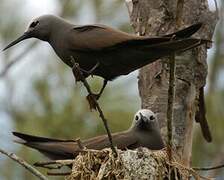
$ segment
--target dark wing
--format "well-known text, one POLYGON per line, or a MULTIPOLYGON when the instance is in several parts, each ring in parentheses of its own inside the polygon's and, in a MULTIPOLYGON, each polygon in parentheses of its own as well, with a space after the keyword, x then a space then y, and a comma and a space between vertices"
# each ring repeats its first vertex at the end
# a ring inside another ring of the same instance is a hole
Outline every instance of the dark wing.
POLYGON ((69 47, 72 47, 71 51, 72 50, 80 50, 84 51, 93 50, 101 50, 105 48, 110 47, 118 43, 119 43, 130 40, 134 38, 138 38, 138 36, 131 35, 118 30, 112 29, 112 28, 101 25, 87 25, 85 26, 77 26, 73 28, 69 34, 68 41, 70 45, 69 47))
MULTIPOLYGON (((139 143, 137 138, 134 134, 129 131, 124 132, 116 133, 112 134, 112 136, 114 145, 119 149, 128 149, 126 148, 132 149, 137 147, 139 143)), ((86 140, 87 141, 83 141, 84 146, 85 146, 90 149, 95 149, 99 150, 101 149, 110 147, 110 145, 109 140, 107 135, 103 135, 101 136, 96 137, 86 140)))
POLYGON ((88 51, 106 50, 107 49, 123 47, 124 45, 128 46, 141 45, 155 45, 164 42, 168 42, 174 36, 172 35, 176 35, 176 38, 185 38, 189 37, 201 28, 201 23, 199 23, 189 27, 171 34, 160 37, 150 37, 133 35, 102 25, 93 25, 75 26, 71 31, 68 36, 69 47, 72 47, 71 50, 88 51))
POLYGON ((30 135, 18 132, 12 132, 14 136, 18 137, 23 140, 29 142, 29 141, 36 142, 49 142, 49 141, 53 142, 57 142, 66 141, 66 140, 55 139, 51 138, 42 137, 30 135))
POLYGON ((71 159, 75 157, 80 150, 80 149, 77 143, 73 140, 64 140, 54 139, 42 137, 34 136, 22 133, 14 132, 13 131, 13 135, 20 138, 20 139, 14 141, 16 142, 27 146, 37 150, 43 154, 51 159, 71 159))
POLYGON ((178 38, 187 38, 191 36, 195 33, 201 28, 203 24, 201 23, 197 23, 195 24, 194 24, 188 27, 173 33, 163 36, 164 37, 172 37, 174 36, 178 38))
MULTIPOLYGON (((22 133, 14 132, 13 131, 13 135, 20 138, 19 140, 15 140, 15 142, 22 144, 37 150, 43 154, 51 159, 57 160, 58 159, 73 159, 80 151, 81 150, 76 141, 72 140, 64 140, 54 139, 42 137, 34 136, 22 133)), ((133 148, 137 147, 138 143, 137 139, 132 133, 128 132, 124 132, 122 133, 117 133, 112 135, 114 144, 120 149, 133 148)), ((107 134, 102 136, 100 136, 89 139, 82 142, 81 141, 82 145, 90 149, 94 149, 99 150, 110 147, 110 145, 107 134)))

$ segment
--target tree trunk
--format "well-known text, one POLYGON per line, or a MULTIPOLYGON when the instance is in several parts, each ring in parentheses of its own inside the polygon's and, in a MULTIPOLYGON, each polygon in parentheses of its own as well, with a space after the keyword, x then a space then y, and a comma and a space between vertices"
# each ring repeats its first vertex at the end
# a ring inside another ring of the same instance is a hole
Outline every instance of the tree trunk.
MULTIPOLYGON (((173 144, 176 149, 176 152, 183 165, 190 166, 193 132, 193 123, 198 106, 199 90, 205 86, 207 73, 207 65, 206 61, 207 55, 207 50, 205 46, 202 46, 181 54, 176 54, 175 94, 174 105, 173 132, 173 144)), ((205 23, 198 34, 197 32, 198 37, 205 39, 211 39, 217 20, 217 15, 209 10, 207 0, 189 0, 185 2, 182 1, 182 5, 178 4, 178 9, 176 3, 181 3, 181 0, 168 0, 125 0, 129 11, 132 26, 134 27, 135 32, 141 35, 147 35, 151 36, 167 34, 174 31, 177 23, 181 28, 199 22, 205 23), (176 15, 180 10, 182 17, 177 22, 176 15)), ((169 78, 169 65, 167 60, 162 59, 142 68, 139 73, 138 82, 142 108, 148 108, 158 113, 158 118, 160 122, 161 131, 166 142, 167 132, 166 118, 169 78)))

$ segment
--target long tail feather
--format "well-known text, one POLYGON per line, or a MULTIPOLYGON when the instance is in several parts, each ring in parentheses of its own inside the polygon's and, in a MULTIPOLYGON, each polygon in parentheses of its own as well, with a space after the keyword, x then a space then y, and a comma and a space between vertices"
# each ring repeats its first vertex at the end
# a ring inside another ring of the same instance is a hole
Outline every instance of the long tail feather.
POLYGON ((170 37, 174 36, 178 38, 187 38, 191 36, 195 33, 202 27, 202 23, 199 23, 192 25, 188 27, 173 33, 163 36, 164 37, 170 37))

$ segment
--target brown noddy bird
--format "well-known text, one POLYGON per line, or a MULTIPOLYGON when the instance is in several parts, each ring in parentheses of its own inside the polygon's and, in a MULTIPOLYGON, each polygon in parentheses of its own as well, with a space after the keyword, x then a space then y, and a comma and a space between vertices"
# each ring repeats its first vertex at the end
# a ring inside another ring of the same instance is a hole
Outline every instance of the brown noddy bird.
MULTIPOLYGON (((71 56, 73 56, 80 66, 86 78, 90 75, 96 75, 104 78, 104 82, 99 94, 96 95, 97 100, 102 93, 108 81, 112 80, 121 75, 126 75, 135 70, 153 62, 160 58, 167 56, 174 52, 181 52, 211 41, 193 38, 191 36, 201 28, 202 23, 198 23, 174 33, 162 36, 156 37, 139 36, 126 33, 107 26, 94 24, 90 25, 74 25, 57 16, 51 15, 44 15, 32 20, 24 34, 4 48, 3 51, 26 39, 35 38, 48 42, 52 46, 56 53, 68 66, 73 67, 73 62, 71 60, 71 56)), ((211 134, 208 128, 206 129, 202 129, 204 136, 207 141, 211 141, 211 134)), ((202 127, 208 127, 207 120, 199 121, 202 127)))
POLYGON ((101 95, 107 83, 107 81, 112 80, 121 75, 126 75, 135 70, 155 61, 160 58, 169 55, 174 52, 179 52, 187 50, 200 45, 209 41, 193 38, 190 37, 201 28, 202 23, 195 24, 189 27, 168 35, 157 37, 137 36, 120 31, 104 25, 93 24, 89 25, 81 25, 81 26, 72 24, 59 17, 52 15, 43 15, 33 20, 28 27, 24 34, 4 48, 3 51, 26 39, 35 38, 48 42, 52 46, 56 53, 62 60, 66 64, 72 68, 74 63, 70 60, 72 55, 80 66, 85 76, 96 75, 104 78, 104 84, 100 92, 98 97, 101 95))
MULTIPOLYGON (((159 127, 156 115, 152 111, 145 109, 141 109, 135 114, 132 125, 129 129, 125 131, 112 134, 114 144, 119 149, 125 150, 126 149, 134 149, 140 147, 146 147, 152 150, 159 150, 165 147, 161 136, 159 127)), ((14 141, 27 146, 33 148, 37 150, 49 158, 54 160, 65 159, 74 159, 78 155, 81 150, 77 142, 73 140, 63 140, 40 137, 25 134, 16 132, 12 133, 20 139, 14 141)), ((111 147, 107 135, 103 135, 84 140, 81 142, 83 146, 89 149, 102 150, 100 149, 111 147)))

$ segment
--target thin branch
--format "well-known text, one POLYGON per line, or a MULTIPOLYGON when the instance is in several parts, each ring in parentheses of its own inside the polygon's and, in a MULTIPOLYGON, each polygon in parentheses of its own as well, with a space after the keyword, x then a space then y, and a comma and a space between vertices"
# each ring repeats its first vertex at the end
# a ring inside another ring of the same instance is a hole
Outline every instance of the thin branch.
MULTIPOLYGON (((173 134, 172 130, 173 114, 173 109, 175 94, 175 74, 176 68, 175 57, 175 53, 176 52, 172 53, 169 59, 170 68, 169 69, 169 81, 168 96, 167 115, 167 127, 168 145, 167 152, 169 156, 169 159, 171 162, 172 158, 172 152, 173 146, 172 142, 173 134)), ((181 26, 181 22, 183 11, 184 4, 184 0, 178 0, 177 3, 176 12, 176 16, 175 29, 178 29, 179 26, 181 26)), ((175 37, 176 36, 172 37, 175 38, 175 37)), ((172 39, 171 40, 172 42, 172 39)))
POLYGON ((184 0, 179 0, 177 1, 176 14, 176 27, 180 27, 181 25, 182 16, 183 12, 184 0))
POLYGON ((34 166, 42 168, 51 170, 56 169, 57 169, 57 170, 62 168, 64 165, 62 164, 46 165, 42 165, 37 163, 38 164, 34 163, 34 166))
POLYGON ((170 56, 169 60, 170 64, 169 73, 169 82, 168 97, 167 114, 167 128, 168 142, 168 146, 167 150, 168 150, 169 159, 171 162, 172 158, 172 148, 173 150, 172 137, 173 135, 172 130, 173 112, 173 108, 175 93, 175 67, 176 69, 175 62, 175 53, 174 53, 170 56))
POLYGON ((55 160, 53 161, 41 162, 37 162, 33 164, 35 165, 33 166, 40 167, 48 169, 59 169, 64 166, 73 164, 74 160, 55 160), (56 165, 54 166, 49 166, 51 165, 56 165))
POLYGON ((27 169, 28 171, 41 180, 46 180, 48 179, 37 170, 34 168, 29 164, 22 159, 18 157, 18 156, 13 153, 10 153, 5 151, 1 149, 0 148, 0 153, 4 154, 5 155, 14 161, 18 163, 27 169))
POLYGON ((66 176, 71 175, 71 172, 47 172, 47 175, 52 176, 66 176))
MULTIPOLYGON (((216 14, 216 18, 220 17, 219 16, 219 12, 217 0, 214 0, 216 11, 215 10, 216 14)), ((221 17, 222 17, 222 16, 221 15, 221 17)))
POLYGON ((214 170, 222 168, 224 168, 224 164, 220 164, 222 165, 219 165, 211 167, 193 167, 194 170, 201 171, 205 171, 214 170))
POLYGON ((99 115, 103 122, 105 128, 108 135, 109 143, 110 141, 110 146, 116 157, 117 155, 117 153, 115 148, 113 144, 112 137, 110 130, 108 126, 107 121, 103 113, 103 112, 94 96, 88 83, 80 70, 79 64, 76 63, 74 58, 71 55, 71 59, 74 64, 73 69, 75 71, 78 73, 80 79, 86 88, 91 98, 94 103, 94 107, 95 105, 97 112, 98 110, 99 115))
POLYGON ((83 150, 87 147, 83 146, 82 142, 80 138, 79 138, 75 140, 77 143, 80 149, 83 150))

